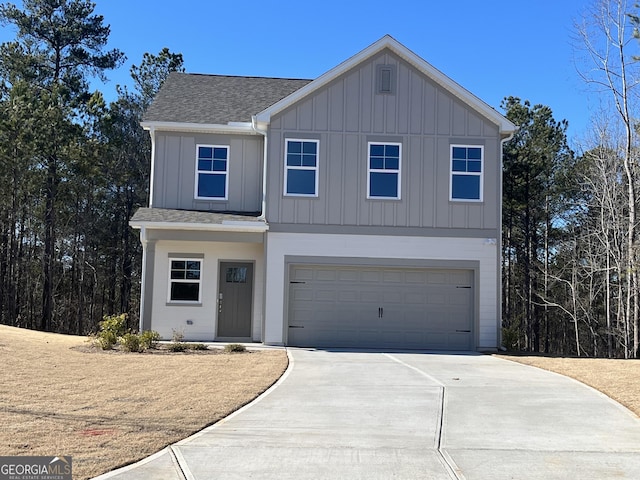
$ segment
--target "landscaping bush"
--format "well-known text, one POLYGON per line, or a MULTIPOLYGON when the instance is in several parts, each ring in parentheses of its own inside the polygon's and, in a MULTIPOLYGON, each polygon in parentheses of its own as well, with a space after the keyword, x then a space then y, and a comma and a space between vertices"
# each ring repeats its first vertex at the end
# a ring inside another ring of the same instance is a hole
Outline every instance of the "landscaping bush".
POLYGON ((119 315, 108 315, 103 317, 103 321, 99 322, 100 330, 99 334, 103 332, 108 332, 113 333, 116 337, 120 337, 126 333, 127 333, 127 327, 126 325, 127 315, 128 314, 124 313, 119 315))
POLYGON ((228 344, 224 347, 224 351, 227 353, 234 353, 245 352, 246 350, 245 346, 241 344, 234 343, 232 344, 228 344))
POLYGON ((113 333, 109 331, 101 331, 96 336, 96 340, 101 349, 106 350, 110 350, 116 345, 117 341, 117 336, 113 333))
POLYGON ((190 347, 192 350, 196 350, 203 351, 208 349, 206 345, 201 343, 194 343, 196 344, 191 344, 190 347))
POLYGON ((168 350, 172 352, 183 352, 187 350, 188 349, 188 345, 186 343, 182 342, 172 342, 167 345, 168 350))
POLYGON ((123 350, 129 352, 139 352, 145 349, 141 349, 141 339, 139 335, 131 333, 125 333, 120 339, 120 343, 123 350))
POLYGON ((155 331, 145 331, 139 334, 140 340, 140 345, 141 349, 145 350, 150 349, 155 349, 157 346, 160 339, 160 334, 155 331))

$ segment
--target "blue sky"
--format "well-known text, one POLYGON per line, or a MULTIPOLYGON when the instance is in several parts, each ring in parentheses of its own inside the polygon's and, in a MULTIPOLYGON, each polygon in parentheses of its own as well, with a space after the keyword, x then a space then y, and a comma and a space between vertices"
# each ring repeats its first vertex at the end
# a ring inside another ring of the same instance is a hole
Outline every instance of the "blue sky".
MULTIPOLYGON (((144 52, 157 53, 164 47, 183 54, 187 72, 301 78, 315 78, 388 33, 424 59, 495 108, 499 108, 502 98, 511 95, 550 106, 557 120, 565 118, 570 122, 570 139, 580 136, 588 124, 592 104, 574 66, 573 27, 589 0, 457 0, 333 1, 311 2, 283 0, 273 2, 202 0, 97 0, 96 10, 111 27, 110 47, 117 47, 126 53, 128 60, 119 70, 108 73, 110 83, 94 85, 110 100, 115 96, 115 84, 130 84, 129 68, 132 63, 139 64, 144 52)), ((9 27, 0 27, 0 42, 11 39, 14 33, 9 27)))

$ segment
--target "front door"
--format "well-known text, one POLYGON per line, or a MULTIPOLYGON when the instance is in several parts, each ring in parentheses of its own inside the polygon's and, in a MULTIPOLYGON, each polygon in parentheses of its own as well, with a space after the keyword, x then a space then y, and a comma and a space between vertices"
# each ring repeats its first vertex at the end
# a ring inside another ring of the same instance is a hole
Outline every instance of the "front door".
POLYGON ((253 264, 242 262, 220 262, 220 268, 218 302, 218 337, 251 337, 252 294, 253 278, 253 264))

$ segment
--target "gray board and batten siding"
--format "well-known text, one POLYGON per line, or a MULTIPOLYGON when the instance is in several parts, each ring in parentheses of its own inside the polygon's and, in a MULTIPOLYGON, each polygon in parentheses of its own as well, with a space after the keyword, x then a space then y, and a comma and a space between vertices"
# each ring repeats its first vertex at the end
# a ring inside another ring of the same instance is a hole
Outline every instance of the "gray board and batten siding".
POLYGON ((326 225, 350 228, 367 227, 428 229, 473 230, 483 236, 497 237, 499 228, 500 176, 500 135, 498 126, 464 104, 411 65, 389 50, 383 50, 315 92, 271 118, 268 160, 267 217, 272 231, 295 231, 300 228, 326 225), (286 138, 305 139, 319 139, 318 181, 318 196, 310 198, 283 195, 285 142, 286 138), (402 143, 401 178, 401 198, 397 200, 367 199, 367 147, 370 141, 402 143), (449 200, 450 163, 450 148, 451 144, 484 145, 484 194, 482 202, 457 202, 449 200), (391 71, 396 77, 392 93, 378 93, 376 74, 380 65, 391 66, 391 71))
POLYGON ((162 130, 155 130, 155 147, 153 196, 151 203, 154 207, 186 210, 256 212, 260 211, 262 199, 263 137, 258 135, 203 134, 213 125, 226 125, 230 122, 250 122, 252 116, 299 89, 312 80, 191 74, 171 72, 145 114, 144 121, 149 124, 170 123, 193 125, 193 131, 172 132, 166 125, 162 130), (195 198, 196 145, 229 145, 229 169, 228 200, 199 200, 195 198))
POLYGON ((212 211, 260 212, 262 199, 263 137, 259 135, 226 135, 156 132, 156 154, 152 204, 154 208, 212 211), (229 147, 228 170, 228 200, 195 198, 196 145, 220 145, 229 147))

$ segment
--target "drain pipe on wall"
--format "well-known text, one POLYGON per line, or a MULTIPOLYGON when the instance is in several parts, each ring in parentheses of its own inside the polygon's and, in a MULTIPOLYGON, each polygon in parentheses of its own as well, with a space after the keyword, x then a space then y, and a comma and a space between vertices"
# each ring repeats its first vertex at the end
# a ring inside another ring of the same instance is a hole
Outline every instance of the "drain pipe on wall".
MULTIPOLYGON (((251 125, 254 132, 263 136, 264 141, 263 148, 263 165, 262 198, 260 219, 266 222, 266 199, 267 177, 267 160, 268 142, 267 131, 258 128, 256 116, 252 114, 251 121, 251 125)), ((261 328, 261 341, 265 342, 266 316, 266 295, 267 283, 265 280, 263 287, 262 323, 261 328)), ((267 236, 265 231, 263 247, 264 263, 264 267, 266 272, 267 256, 267 236)))
POLYGON ((150 178, 150 183, 149 196, 148 207, 151 208, 153 207, 154 190, 155 172, 155 157, 156 145, 155 128, 152 126, 148 128, 151 141, 150 178))
MULTIPOLYGON (((498 308, 498 319, 497 346, 499 351, 507 351, 506 347, 503 345, 502 326, 502 274, 502 231, 498 232, 497 245, 498 252, 497 256, 498 266, 497 270, 499 273, 497 281, 498 292, 500 292, 500 300, 497 306, 498 308)), ((513 138, 517 130, 516 126, 516 130, 510 133, 505 137, 500 140, 500 171, 502 177, 504 157, 503 156, 504 144, 513 138)), ((501 221, 503 212, 502 203, 503 205, 503 182, 500 180, 499 205, 499 213, 500 225, 502 225, 501 221)))
POLYGON ((251 125, 254 132, 263 136, 264 140, 263 157, 262 201, 260 219, 266 220, 266 198, 267 176, 267 161, 268 141, 267 132, 266 130, 262 130, 257 127, 257 123, 256 116, 252 114, 251 121, 251 125))
POLYGON ((144 317, 146 312, 145 305, 145 301, 144 294, 146 287, 147 248, 148 240, 146 228, 144 225, 140 229, 140 239, 142 246, 142 256, 141 279, 141 296, 142 296, 139 308, 139 332, 144 332, 144 317))

